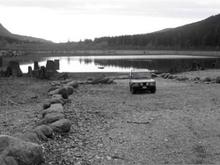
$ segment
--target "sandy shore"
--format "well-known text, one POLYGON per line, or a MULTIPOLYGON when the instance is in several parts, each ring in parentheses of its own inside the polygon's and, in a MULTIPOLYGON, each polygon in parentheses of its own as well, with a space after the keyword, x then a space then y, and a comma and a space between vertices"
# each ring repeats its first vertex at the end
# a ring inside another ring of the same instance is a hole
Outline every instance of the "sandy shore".
MULTIPOLYGON (((220 162, 220 101, 220 84, 208 84, 202 83, 196 84, 190 81, 181 82, 174 80, 167 80, 156 77, 157 85, 157 90, 156 94, 141 94, 131 95, 129 91, 127 79, 116 79, 116 84, 106 85, 80 85, 78 90, 70 97, 71 103, 67 104, 65 108, 66 117, 70 119, 73 125, 70 133, 62 137, 56 137, 48 143, 43 144, 47 152, 46 156, 47 164, 51 164, 56 165, 77 163, 92 164, 180 164, 215 164, 220 162)), ((31 129, 38 119, 43 101, 47 96, 47 91, 50 81, 44 81, 23 77, 21 78, 0 78, 0 128, 1 134, 6 134, 11 135, 31 129)), ((196 77, 197 76, 220 76, 220 70, 206 70, 201 71, 181 73, 180 75, 196 77)), ((71 74, 71 78, 78 80, 99 76, 100 74, 95 73, 91 74, 71 74)), ((123 78, 126 74, 110 74, 104 73, 109 76, 123 78)))

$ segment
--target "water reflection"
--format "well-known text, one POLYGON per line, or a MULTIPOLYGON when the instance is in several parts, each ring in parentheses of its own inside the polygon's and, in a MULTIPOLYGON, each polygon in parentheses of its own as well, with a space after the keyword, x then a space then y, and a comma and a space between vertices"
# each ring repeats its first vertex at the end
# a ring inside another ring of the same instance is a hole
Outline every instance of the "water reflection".
MULTIPOLYGON (((80 56, 58 57, 47 57, 38 59, 40 66, 46 66, 46 60, 51 60, 60 59, 60 68, 59 72, 128 72, 131 68, 142 69, 156 70, 160 72, 170 72, 172 73, 185 71, 192 70, 207 68, 220 68, 220 58, 213 57, 197 56, 176 56, 170 55, 154 56, 156 55, 150 56, 146 56, 80 56)), ((21 61, 21 68, 23 72, 27 72, 28 65, 33 67, 33 61, 21 61)))

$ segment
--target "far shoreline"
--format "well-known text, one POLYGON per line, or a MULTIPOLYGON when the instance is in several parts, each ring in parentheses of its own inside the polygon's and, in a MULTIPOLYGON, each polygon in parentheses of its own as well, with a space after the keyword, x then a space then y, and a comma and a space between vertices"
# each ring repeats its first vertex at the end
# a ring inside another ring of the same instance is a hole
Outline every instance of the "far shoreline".
POLYGON ((209 51, 189 50, 146 50, 73 50, 69 51, 55 50, 52 50, 48 51, 37 51, 29 52, 28 55, 35 55, 52 57, 53 56, 118 56, 122 55, 126 56, 145 55, 173 55, 200 56, 209 56, 220 57, 220 51, 209 51))

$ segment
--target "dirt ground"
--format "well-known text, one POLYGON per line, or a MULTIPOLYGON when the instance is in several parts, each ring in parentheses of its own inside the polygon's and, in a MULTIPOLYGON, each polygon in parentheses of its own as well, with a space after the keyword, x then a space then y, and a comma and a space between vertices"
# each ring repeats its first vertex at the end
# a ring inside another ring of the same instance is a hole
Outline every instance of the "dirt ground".
MULTIPOLYGON (((70 133, 62 136, 58 136, 44 144, 46 156, 46 164, 59 165, 73 164, 82 165, 91 164, 120 165, 124 164, 128 165, 133 164, 141 165, 148 164, 220 164, 220 84, 208 84, 202 83, 196 84, 190 81, 182 82, 157 78, 157 90, 156 94, 150 94, 146 93, 132 95, 129 91, 128 84, 128 80, 116 80, 116 84, 106 85, 80 85, 78 90, 70 98, 71 102, 65 106, 65 113, 67 118, 70 119, 73 125, 70 133)), ((31 128, 36 122, 41 109, 41 105, 43 101, 47 96, 46 92, 49 87, 49 81, 32 80, 28 78, 21 78, 17 79, 13 78, 5 79, 0 79, 0 128, 1 134, 7 134, 12 135, 18 132, 22 132, 31 128)), ((210 75, 211 71, 203 71, 202 75, 210 75)), ((185 74, 196 76, 198 74, 190 72, 185 74)), ((217 70, 214 74, 220 74, 217 70)))

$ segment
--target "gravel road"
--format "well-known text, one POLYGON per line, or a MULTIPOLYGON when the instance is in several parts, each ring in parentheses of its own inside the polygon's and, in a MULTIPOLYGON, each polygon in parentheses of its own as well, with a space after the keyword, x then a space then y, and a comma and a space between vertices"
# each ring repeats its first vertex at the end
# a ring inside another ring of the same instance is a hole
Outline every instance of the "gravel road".
POLYGON ((54 164, 71 164, 72 161, 78 164, 105 164, 109 165, 118 164, 179 164, 210 164, 220 162, 220 86, 217 84, 195 84, 191 82, 180 82, 172 80, 166 80, 157 78, 157 90, 156 94, 139 94, 133 95, 129 93, 128 80, 118 80, 116 84, 108 85, 82 85, 78 91, 71 97, 72 103, 68 104, 66 108, 66 116, 72 121, 73 125, 71 133, 58 141, 53 141, 49 149, 54 154, 48 154, 48 162, 56 160, 54 164))

